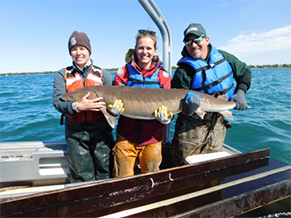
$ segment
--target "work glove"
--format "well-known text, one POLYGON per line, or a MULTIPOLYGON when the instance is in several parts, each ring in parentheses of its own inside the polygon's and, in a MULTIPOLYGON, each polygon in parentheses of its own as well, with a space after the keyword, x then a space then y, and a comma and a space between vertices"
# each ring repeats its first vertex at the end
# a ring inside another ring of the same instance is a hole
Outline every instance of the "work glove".
POLYGON ((230 98, 231 101, 235 101, 236 103, 236 105, 234 109, 237 110, 245 110, 251 106, 248 106, 245 98, 245 93, 242 89, 238 89, 236 93, 230 98))
POLYGON ((192 116, 197 109, 200 105, 200 96, 197 94, 192 92, 188 92, 185 97, 186 98, 182 99, 182 111, 185 115, 190 116, 192 116))
POLYGON ((113 106, 112 104, 108 104, 107 109, 110 114, 114 116, 117 116, 123 114, 124 110, 123 103, 121 99, 116 99, 114 103, 113 102, 113 106))
POLYGON ((168 114, 167 110, 167 107, 163 105, 160 107, 156 110, 155 110, 154 114, 157 120, 163 124, 165 125, 170 123, 172 119, 173 115, 173 113, 169 112, 168 114))

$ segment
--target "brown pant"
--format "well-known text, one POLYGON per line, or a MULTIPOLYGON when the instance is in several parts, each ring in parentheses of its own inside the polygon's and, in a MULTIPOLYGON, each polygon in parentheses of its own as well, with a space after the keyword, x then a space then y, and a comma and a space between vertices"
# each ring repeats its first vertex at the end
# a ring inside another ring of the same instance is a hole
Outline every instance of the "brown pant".
POLYGON ((161 147, 161 142, 144 146, 138 146, 138 144, 132 142, 125 139, 125 138, 118 134, 117 137, 117 143, 113 149, 114 153, 114 162, 113 177, 125 177, 134 175, 134 167, 137 156, 140 162, 141 172, 144 173, 158 171, 160 165, 162 161, 161 147))
POLYGON ((226 133, 226 128, 224 123, 224 119, 222 115, 215 113, 207 113, 204 118, 204 120, 200 120, 202 119, 196 115, 191 116, 193 117, 187 117, 181 114, 177 119, 175 129, 175 134, 172 143, 172 162, 173 166, 178 166, 184 164, 186 157, 197 154, 201 154, 217 152, 221 151, 222 149, 226 133))

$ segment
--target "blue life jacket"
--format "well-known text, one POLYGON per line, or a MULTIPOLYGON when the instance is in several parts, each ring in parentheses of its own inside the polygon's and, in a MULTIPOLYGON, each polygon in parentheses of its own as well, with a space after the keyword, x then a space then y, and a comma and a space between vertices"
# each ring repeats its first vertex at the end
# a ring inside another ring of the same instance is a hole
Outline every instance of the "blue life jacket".
POLYGON ((158 78, 158 73, 161 67, 161 66, 151 75, 145 78, 129 63, 127 65, 129 72, 129 76, 126 86, 142 87, 149 88, 161 88, 158 78))
POLYGON ((193 77, 193 81, 191 87, 193 90, 212 95, 216 97, 220 95, 226 94, 228 101, 234 93, 235 89, 233 73, 232 69, 230 65, 224 58, 220 52, 213 46, 210 55, 209 60, 209 64, 201 59, 195 59, 187 57, 184 57, 179 60, 177 64, 184 63, 188 64, 190 66, 194 69, 195 73, 193 77))

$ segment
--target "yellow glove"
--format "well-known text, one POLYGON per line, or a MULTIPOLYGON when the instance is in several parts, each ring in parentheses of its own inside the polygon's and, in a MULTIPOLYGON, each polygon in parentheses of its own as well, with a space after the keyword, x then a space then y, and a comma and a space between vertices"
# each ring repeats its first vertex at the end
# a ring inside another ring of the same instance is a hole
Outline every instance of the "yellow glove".
POLYGON ((118 100, 117 98, 114 103, 113 102, 113 106, 112 104, 108 104, 107 109, 110 114, 114 116, 117 116, 123 114, 124 110, 123 103, 121 99, 118 100))
POLYGON ((162 122, 161 123, 165 125, 170 123, 172 119, 173 115, 173 113, 169 112, 168 114, 167 110, 167 107, 163 105, 160 107, 156 110, 155 110, 154 114, 158 121, 162 122))

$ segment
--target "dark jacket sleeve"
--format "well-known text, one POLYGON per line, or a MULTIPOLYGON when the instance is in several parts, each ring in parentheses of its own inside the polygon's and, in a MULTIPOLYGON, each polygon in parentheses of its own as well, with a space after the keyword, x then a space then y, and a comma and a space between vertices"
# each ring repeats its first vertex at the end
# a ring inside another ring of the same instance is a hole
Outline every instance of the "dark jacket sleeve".
POLYGON ((245 91, 246 93, 249 88, 250 88, 251 82, 251 70, 247 65, 247 64, 239 60, 238 58, 231 54, 227 52, 220 50, 219 51, 230 64, 232 68, 234 73, 234 77, 237 83, 236 91, 237 89, 241 89, 245 91))
POLYGON ((73 114, 75 113, 73 109, 72 108, 72 102, 66 102, 61 99, 61 95, 65 93, 66 93, 66 88, 64 74, 65 76, 65 70, 64 68, 62 69, 56 73, 54 80, 53 93, 53 98, 52 102, 55 108, 60 112, 64 114, 73 114))
POLYGON ((180 64, 180 65, 176 70, 173 77, 171 84, 171 87, 174 88, 187 89, 187 90, 191 89, 192 80, 194 75, 194 70, 189 68, 192 68, 188 65, 184 64, 180 64))

